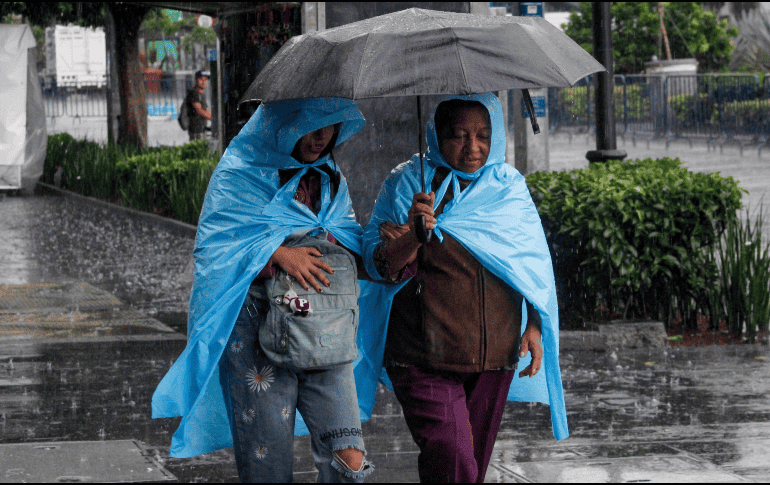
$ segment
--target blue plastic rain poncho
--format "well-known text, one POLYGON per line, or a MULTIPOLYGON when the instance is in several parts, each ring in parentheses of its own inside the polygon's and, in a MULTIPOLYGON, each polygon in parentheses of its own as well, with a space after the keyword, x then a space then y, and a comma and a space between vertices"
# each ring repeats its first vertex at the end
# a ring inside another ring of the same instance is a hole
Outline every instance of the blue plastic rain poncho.
MULTIPOLYGON (((331 200, 329 176, 322 172, 322 205, 318 216, 293 198, 301 178, 311 166, 334 165, 328 155, 311 164, 303 164, 289 156, 301 136, 325 126, 341 123, 337 144, 345 141, 365 124, 362 114, 352 102, 345 99, 327 98, 286 101, 262 105, 230 144, 210 180, 198 226, 194 252, 195 273, 190 303, 188 341, 186 348, 159 385, 152 399, 153 418, 184 416, 173 438, 170 453, 171 457, 189 457, 232 446, 232 436, 220 384, 218 364, 250 285, 275 251, 292 232, 303 229, 325 228, 345 247, 360 254, 362 229, 355 219, 346 181, 342 176, 335 199, 331 200), (280 188, 278 169, 302 169, 287 183, 280 188)), ((307 432, 303 422, 298 422, 297 432, 307 432)))
MULTIPOLYGON (((492 138, 489 156, 484 167, 471 174, 452 169, 440 154, 434 121, 427 126, 428 149, 426 153, 426 188, 430 186, 438 165, 453 170, 444 180, 435 197, 435 210, 451 183, 455 195, 438 217, 434 236, 442 240, 442 231, 451 234, 486 268, 525 296, 539 312, 542 320, 542 341, 544 349, 543 371, 532 378, 514 376, 508 400, 550 403, 553 433, 557 439, 565 439, 568 433, 558 355, 558 307, 551 258, 540 219, 522 175, 504 161, 506 144, 501 105, 497 97, 489 93, 480 95, 452 96, 445 98, 479 101, 489 110, 492 126, 492 138), (457 177, 474 180, 462 193, 457 177)), ((355 370, 362 419, 370 418, 378 377, 388 380, 381 371, 390 306, 395 294, 406 282, 394 285, 372 284, 362 288, 359 340, 361 355, 355 370)), ((377 200, 373 215, 364 232, 364 256, 369 274, 375 279, 382 280, 374 265, 373 256, 375 246, 380 242, 378 227, 384 220, 404 224, 415 193, 421 191, 419 156, 415 155, 412 159, 394 169, 384 183, 377 200)), ((519 362, 519 369, 528 366, 532 358, 529 354, 519 362)))

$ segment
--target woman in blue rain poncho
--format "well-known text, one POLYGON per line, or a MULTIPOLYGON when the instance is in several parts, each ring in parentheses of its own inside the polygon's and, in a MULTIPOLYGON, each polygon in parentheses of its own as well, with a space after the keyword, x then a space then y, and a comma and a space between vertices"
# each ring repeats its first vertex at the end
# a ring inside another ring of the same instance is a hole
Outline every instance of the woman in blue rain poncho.
POLYGON ((427 129, 426 184, 433 190, 428 194, 421 193, 419 156, 395 168, 383 184, 372 217, 364 233, 364 257, 370 277, 391 285, 369 285, 362 297, 361 321, 368 322, 359 340, 363 355, 356 369, 362 414, 369 416, 373 376, 378 376, 383 362, 412 434, 421 451, 418 462, 421 481, 483 482, 507 399, 550 403, 554 435, 559 439, 568 437, 558 359, 558 312, 551 258, 540 220, 522 176, 504 161, 506 143, 501 105, 493 94, 448 97, 439 104, 427 129), (414 217, 422 214, 435 237, 424 245, 415 237, 414 217), (525 368, 516 375, 516 366, 525 368))
POLYGON ((305 289, 311 286, 320 293, 333 270, 320 259, 316 248, 282 246, 289 235, 321 233, 354 254, 361 255, 361 229, 354 216, 347 184, 330 155, 331 149, 357 132, 366 122, 355 104, 342 98, 291 100, 262 105, 230 144, 211 178, 199 222, 194 252, 195 272, 190 304, 188 342, 186 348, 159 385, 153 397, 153 418, 183 416, 180 426, 172 438, 171 457, 190 457, 234 445, 239 477, 244 481, 292 481, 293 436, 307 425, 313 437, 312 446, 320 481, 360 481, 374 469, 365 459, 352 363, 314 372, 294 372, 271 363, 259 345, 257 330, 265 318, 264 281, 280 266, 305 289))

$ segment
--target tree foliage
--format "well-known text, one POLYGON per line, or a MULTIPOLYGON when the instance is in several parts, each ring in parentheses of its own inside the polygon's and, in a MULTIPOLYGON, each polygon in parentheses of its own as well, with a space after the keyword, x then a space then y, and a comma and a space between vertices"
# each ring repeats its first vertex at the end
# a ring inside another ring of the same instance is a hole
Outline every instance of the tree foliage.
POLYGON ((189 52, 192 50, 192 46, 196 43, 205 44, 216 44, 216 34, 213 29, 203 27, 196 25, 197 15, 194 15, 182 13, 178 20, 172 19, 168 9, 152 9, 145 18, 143 24, 145 31, 161 32, 167 37, 179 36, 180 31, 190 31, 184 37, 182 48, 189 52))
POLYGON ((0 2, 0 19, 9 14, 21 15, 26 22, 43 27, 47 26, 54 21, 60 24, 73 24, 86 27, 96 27, 105 25, 105 2, 0 2))
MULTIPOLYGON (((700 72, 715 72, 727 70, 733 47, 730 42, 739 34, 737 28, 728 26, 728 20, 718 21, 715 14, 703 7, 703 3, 693 2, 664 2, 664 23, 670 43, 672 59, 697 58, 700 72)), ((643 72, 644 63, 650 61, 653 55, 665 60, 658 14, 658 2, 613 2, 611 8, 613 19, 612 33, 614 69, 616 73, 630 74, 643 72)), ((572 14, 565 30, 567 34, 589 52, 593 53, 592 10, 590 2, 581 2, 580 9, 572 14)))

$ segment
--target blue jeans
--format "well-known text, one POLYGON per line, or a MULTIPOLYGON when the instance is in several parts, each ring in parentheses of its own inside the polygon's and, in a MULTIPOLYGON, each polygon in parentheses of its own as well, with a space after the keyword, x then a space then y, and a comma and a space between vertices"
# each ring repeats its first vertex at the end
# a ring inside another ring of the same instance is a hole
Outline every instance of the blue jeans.
POLYGON ((336 367, 329 370, 295 372, 276 366, 261 350, 258 339, 258 327, 264 320, 268 302, 247 296, 220 362, 220 377, 233 436, 236 462, 240 479, 244 482, 291 482, 293 476, 295 411, 300 411, 311 433, 312 441, 312 452, 319 475, 318 482, 361 483, 374 467, 365 460, 359 472, 347 469, 335 460, 332 452, 352 447, 365 453, 352 364, 336 367))

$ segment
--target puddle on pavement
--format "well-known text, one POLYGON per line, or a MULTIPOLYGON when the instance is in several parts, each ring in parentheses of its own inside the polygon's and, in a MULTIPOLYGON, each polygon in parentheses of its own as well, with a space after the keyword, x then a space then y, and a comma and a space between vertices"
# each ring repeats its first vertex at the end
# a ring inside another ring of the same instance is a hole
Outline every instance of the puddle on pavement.
POLYGON ((189 299, 189 277, 184 270, 190 263, 195 235, 184 235, 146 220, 104 207, 85 204, 66 198, 46 196, 4 198, 2 205, 3 218, 0 222, 0 246, 5 249, 0 255, 0 289, 5 285, 83 281, 108 292, 133 308, 152 315, 159 311, 186 312, 189 299))
POLYGON ((487 482, 504 481, 523 481, 543 483, 607 483, 630 482, 706 483, 741 482, 747 480, 707 462, 690 456, 681 456, 654 456, 576 461, 562 462, 496 462, 491 464, 486 478, 487 482))
POLYGON ((55 309, 59 308, 73 310, 106 309, 119 307, 123 304, 111 294, 86 283, 78 282, 67 282, 69 283, 12 285, 0 285, 0 312, 3 313, 45 309, 55 309))
POLYGON ((0 480, 6 483, 39 482, 149 482, 173 480, 177 479, 153 457, 147 454, 140 444, 132 440, 115 441, 65 442, 54 442, 11 444, 0 444, 0 480))
POLYGON ((122 302, 110 294, 86 283, 78 282, 48 284, 6 285, 0 287, 0 338, 9 339, 59 339, 113 337, 125 337, 160 334, 175 334, 173 329, 139 312, 121 308, 122 302))

